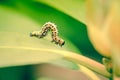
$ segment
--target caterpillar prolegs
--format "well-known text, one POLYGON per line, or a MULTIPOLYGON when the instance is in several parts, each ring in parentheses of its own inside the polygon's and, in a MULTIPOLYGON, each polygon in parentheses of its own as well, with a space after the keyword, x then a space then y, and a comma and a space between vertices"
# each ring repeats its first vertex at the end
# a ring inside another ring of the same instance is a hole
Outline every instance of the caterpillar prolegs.
POLYGON ((65 43, 65 42, 62 38, 58 37, 58 32, 57 27, 54 23, 48 22, 44 24, 40 31, 32 31, 34 32, 30 33, 30 36, 34 36, 39 38, 43 38, 43 37, 47 36, 48 32, 51 31, 52 32, 51 37, 52 37, 52 41, 50 42, 55 42, 53 43, 57 44, 62 47, 65 43))

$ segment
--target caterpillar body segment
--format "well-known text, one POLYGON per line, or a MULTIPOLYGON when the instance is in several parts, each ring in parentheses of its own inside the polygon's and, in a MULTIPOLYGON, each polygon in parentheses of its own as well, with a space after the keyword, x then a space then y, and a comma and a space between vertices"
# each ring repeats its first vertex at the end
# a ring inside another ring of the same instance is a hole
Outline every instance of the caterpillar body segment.
POLYGON ((50 42, 55 42, 53 43, 57 44, 62 47, 65 43, 65 41, 57 36, 56 37, 52 37, 52 41, 50 42))

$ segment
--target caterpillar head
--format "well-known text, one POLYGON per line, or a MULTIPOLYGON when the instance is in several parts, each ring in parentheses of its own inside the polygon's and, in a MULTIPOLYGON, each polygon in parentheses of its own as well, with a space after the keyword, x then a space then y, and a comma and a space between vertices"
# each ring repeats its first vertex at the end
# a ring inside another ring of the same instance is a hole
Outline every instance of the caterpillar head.
POLYGON ((63 47, 62 46, 66 43, 65 42, 63 39, 59 39, 58 42, 59 46, 63 47))

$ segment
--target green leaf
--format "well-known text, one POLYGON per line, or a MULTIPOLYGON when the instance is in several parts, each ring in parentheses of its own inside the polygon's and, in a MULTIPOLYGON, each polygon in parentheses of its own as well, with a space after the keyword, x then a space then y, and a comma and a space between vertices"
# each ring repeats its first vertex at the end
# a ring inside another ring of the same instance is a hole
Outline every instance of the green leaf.
POLYGON ((39 25, 39 24, 34 21, 31 19, 21 14, 20 14, 13 9, 11 8, 0 7, 0 17, 1 15, 0 22, 0 37, 1 35, 0 44, 0 53, 1 51, 0 57, 1 55, 0 62, 0 67, 11 66, 22 65, 37 64, 45 62, 49 62, 50 60, 54 60, 64 57, 61 55, 57 54, 57 52, 58 51, 58 52, 61 50, 71 50, 72 47, 73 51, 78 51, 76 47, 68 40, 66 38, 67 43, 70 43, 68 44, 67 44, 61 48, 61 47, 53 43, 51 43, 51 36, 49 35, 43 39, 39 39, 32 37, 30 37, 30 32, 34 31, 35 30, 40 30, 40 25, 42 26, 42 24, 39 25), (48 49, 50 49, 51 51, 45 51, 48 49), (58 50, 55 53, 54 50, 55 50, 58 50))
POLYGON ((52 0, 36 0, 36 2, 38 2, 46 4, 58 10, 59 10, 68 15, 84 23, 86 22, 85 8, 85 4, 86 0, 73 0, 75 1, 71 0, 57 0, 59 1, 54 0, 50 1, 52 0))

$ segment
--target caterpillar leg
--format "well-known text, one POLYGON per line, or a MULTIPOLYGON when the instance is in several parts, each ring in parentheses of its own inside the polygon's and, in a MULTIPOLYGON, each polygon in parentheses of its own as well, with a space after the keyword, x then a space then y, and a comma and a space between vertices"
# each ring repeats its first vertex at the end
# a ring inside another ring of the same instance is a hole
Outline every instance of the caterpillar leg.
POLYGON ((54 40, 53 38, 51 41, 52 43, 56 41, 54 40))
POLYGON ((50 41, 53 43, 54 42, 57 46, 58 44, 59 43, 54 40, 50 41))

